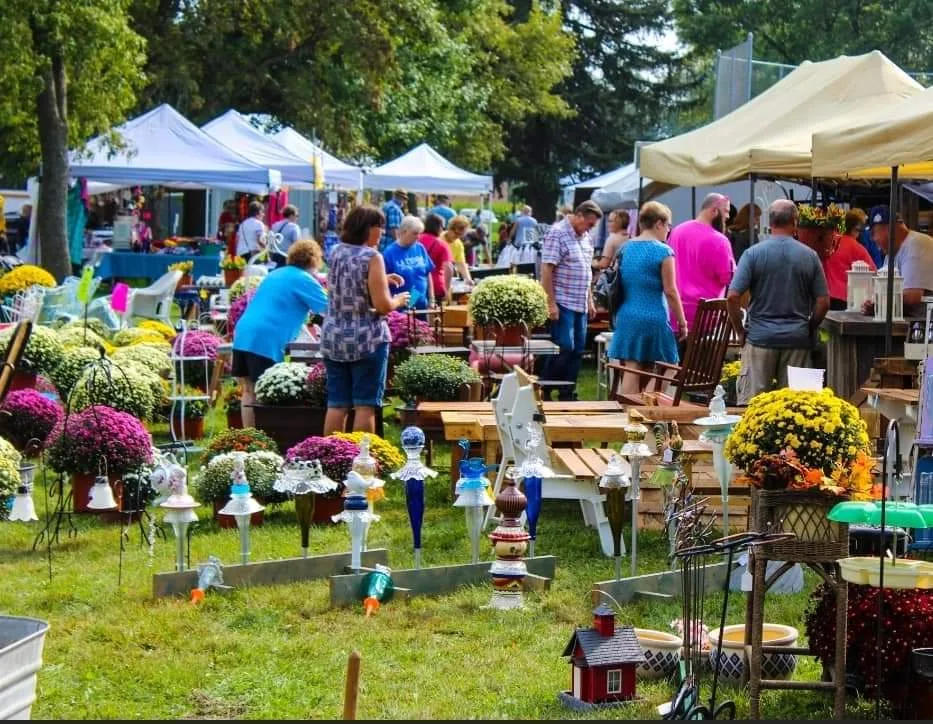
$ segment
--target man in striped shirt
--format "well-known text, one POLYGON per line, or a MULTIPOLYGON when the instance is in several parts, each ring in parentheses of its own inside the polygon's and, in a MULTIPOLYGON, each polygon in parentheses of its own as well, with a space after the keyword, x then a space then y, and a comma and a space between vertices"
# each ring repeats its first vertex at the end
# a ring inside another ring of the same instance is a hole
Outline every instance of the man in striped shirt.
POLYGON ((548 297, 548 312, 552 341, 561 348, 558 354, 547 358, 541 375, 543 379, 573 383, 559 388, 560 400, 574 399, 576 383, 585 349, 588 321, 596 312, 592 297, 592 264, 594 252, 588 233, 600 220, 603 213, 594 201, 585 201, 561 221, 554 224, 545 236, 542 247, 542 285, 548 297))

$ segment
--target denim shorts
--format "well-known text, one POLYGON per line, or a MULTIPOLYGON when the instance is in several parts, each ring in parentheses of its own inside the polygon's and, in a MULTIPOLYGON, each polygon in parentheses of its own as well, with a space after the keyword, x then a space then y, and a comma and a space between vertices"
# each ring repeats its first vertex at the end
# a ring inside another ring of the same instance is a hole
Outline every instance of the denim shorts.
POLYGON ((340 362, 324 358, 327 376, 327 408, 382 407, 389 350, 389 343, 383 343, 370 355, 359 360, 351 362, 340 362))

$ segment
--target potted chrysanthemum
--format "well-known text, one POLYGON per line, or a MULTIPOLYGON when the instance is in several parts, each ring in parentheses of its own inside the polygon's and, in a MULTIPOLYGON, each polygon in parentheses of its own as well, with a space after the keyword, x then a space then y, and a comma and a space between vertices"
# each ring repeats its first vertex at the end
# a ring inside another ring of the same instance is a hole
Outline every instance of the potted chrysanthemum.
MULTIPOLYGON (((36 385, 36 379, 39 374, 49 376, 63 359, 65 349, 56 332, 48 327, 33 325, 27 344, 23 351, 21 360, 14 373, 9 390, 32 388, 36 385)), ((0 332, 0 349, 6 349, 12 339, 16 327, 10 327, 0 332)))
POLYGON ((503 275, 483 279, 473 290, 468 305, 468 310, 476 325, 482 328, 493 327, 498 343, 502 345, 518 345, 522 343, 522 337, 524 333, 544 324, 547 319, 547 296, 542 286, 535 280, 521 275, 503 275))
MULTIPOLYGON (((201 469, 195 481, 194 492, 199 500, 213 508, 215 518, 221 527, 236 527, 235 518, 218 514, 229 498, 236 454, 230 451, 213 456, 201 469)), ((273 490, 273 485, 280 475, 283 462, 281 456, 271 451, 262 450, 246 453, 244 471, 253 496, 260 502, 268 503, 281 502, 276 496, 280 495, 273 490)), ((261 525, 263 521, 263 510, 251 516, 251 525, 261 525)))
POLYGON ((47 440, 53 431, 62 421, 64 415, 62 404, 32 389, 23 389, 9 393, 0 408, 0 435, 7 439, 22 453, 28 456, 38 452, 44 448, 47 440))
POLYGON ((272 366, 261 375, 255 386, 256 403, 253 407, 256 427, 265 432, 276 441, 281 450, 285 450, 309 436, 322 434, 326 412, 326 372, 322 362, 311 365, 294 362, 283 362, 272 366))
POLYGON ((111 483, 116 483, 125 475, 152 462, 152 439, 142 423, 134 416, 103 405, 94 405, 69 416, 53 431, 48 447, 48 462, 53 469, 71 476, 74 512, 86 512, 91 487, 95 476, 105 471, 111 483))

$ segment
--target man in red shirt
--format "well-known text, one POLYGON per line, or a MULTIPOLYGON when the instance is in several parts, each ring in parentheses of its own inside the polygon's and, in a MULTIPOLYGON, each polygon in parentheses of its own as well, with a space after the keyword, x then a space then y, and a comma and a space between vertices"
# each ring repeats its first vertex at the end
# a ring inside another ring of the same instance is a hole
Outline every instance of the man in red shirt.
POLYGON ((858 233, 864 228, 867 217, 866 213, 860 208, 852 208, 845 214, 845 231, 841 238, 839 245, 836 251, 822 262, 829 292, 831 310, 845 310, 847 306, 847 273, 855 261, 864 261, 872 271, 876 271, 876 266, 867 250, 857 239, 858 233))

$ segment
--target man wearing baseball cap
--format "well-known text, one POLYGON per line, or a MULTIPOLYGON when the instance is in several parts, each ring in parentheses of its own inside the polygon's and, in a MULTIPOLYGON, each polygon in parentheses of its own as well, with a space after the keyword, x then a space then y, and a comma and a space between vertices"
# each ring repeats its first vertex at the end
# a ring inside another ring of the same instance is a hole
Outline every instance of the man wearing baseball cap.
MULTIPOLYGON (((893 252, 895 268, 904 278, 903 292, 904 310, 906 315, 922 313, 922 297, 933 292, 933 237, 908 228, 900 216, 896 217, 894 240, 890 239, 890 211, 887 205, 874 206, 870 211, 868 220, 871 230, 872 238, 886 254, 885 265, 881 268, 885 269, 893 252)), ((866 314, 873 313, 873 303, 867 302, 863 310, 866 314)))

